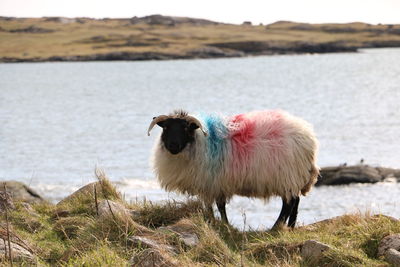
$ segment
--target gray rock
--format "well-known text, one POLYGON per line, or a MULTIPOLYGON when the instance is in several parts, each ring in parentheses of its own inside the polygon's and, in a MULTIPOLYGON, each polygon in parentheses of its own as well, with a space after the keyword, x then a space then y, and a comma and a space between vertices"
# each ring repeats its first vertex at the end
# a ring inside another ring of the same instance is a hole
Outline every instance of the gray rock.
POLYGON ((92 182, 82 187, 68 196, 63 199, 59 202, 58 201, 57 206, 61 205, 72 200, 77 198, 82 195, 94 195, 94 189, 96 186, 97 193, 100 194, 101 192, 101 186, 99 182, 92 182))
MULTIPOLYGON (((5 183, 8 195, 8 197, 10 197, 12 201, 20 201, 30 203, 35 203, 44 202, 45 200, 37 193, 34 190, 22 183, 17 181, 5 181, 1 183, 0 184, 0 192, 3 192, 4 192, 4 188, 3 184, 5 183)), ((3 198, 5 197, 4 193, 3 194, 3 198)))
POLYGON ((182 232, 184 233, 178 233, 183 243, 187 246, 192 247, 196 246, 199 242, 199 239, 196 234, 190 233, 186 233, 182 232))
POLYGON ((199 243, 199 239, 195 231, 195 226, 190 220, 186 219, 183 219, 178 222, 173 225, 171 225, 166 227, 162 227, 158 228, 161 230, 165 230, 170 231, 178 235, 180 239, 186 246, 191 247, 195 246, 199 243))
POLYGON ((178 266, 178 265, 175 260, 174 260, 167 254, 163 253, 160 251, 156 249, 150 249, 152 248, 144 250, 143 251, 137 254, 136 254, 130 259, 129 264, 130 266, 141 267, 171 267, 178 266))
POLYGON ((354 166, 343 166, 322 168, 320 172, 320 176, 316 185, 316 186, 323 185, 340 185, 354 183, 376 183, 381 181, 385 178, 378 170, 377 168, 371 167, 367 165, 356 165, 354 166))
POLYGON ((381 240, 379 245, 378 248, 378 256, 383 256, 385 255, 387 250, 391 249, 400 250, 400 234, 393 234, 385 237, 381 240))
MULTIPOLYGON (((13 261, 21 261, 30 262, 32 263, 36 261, 36 256, 34 255, 29 251, 23 247, 15 243, 11 242, 11 252, 13 261)), ((7 254, 8 256, 8 250, 9 252, 7 240, 3 242, 0 242, 0 255, 2 255, 2 257, 7 254)))
POLYGON ((205 46, 198 48, 188 51, 187 55, 191 57, 202 58, 226 57, 241 57, 246 56, 244 55, 246 54, 241 51, 239 51, 231 49, 223 49, 216 47, 208 46, 205 46))
POLYGON ((15 207, 15 206, 11 198, 11 194, 8 192, 0 191, 0 212, 2 212, 6 210, 7 209, 14 209, 15 207))
POLYGON ((324 252, 329 250, 331 247, 327 245, 317 241, 313 240, 308 240, 307 242, 306 240, 301 249, 301 256, 304 258, 312 260, 316 260, 321 257, 324 252))
POLYGON ((400 252, 392 248, 391 248, 387 250, 385 254, 385 260, 393 266, 398 267, 400 266, 400 252))
POLYGON ((125 216, 130 216, 132 215, 132 211, 128 209, 123 205, 119 203, 109 200, 101 200, 98 204, 98 210, 99 216, 108 216, 114 214, 114 215, 125 216))
POLYGON ((162 251, 170 253, 175 254, 175 249, 171 246, 164 244, 160 243, 156 240, 145 237, 139 236, 133 236, 127 239, 133 244, 142 248, 146 248, 155 250, 160 251, 162 251))

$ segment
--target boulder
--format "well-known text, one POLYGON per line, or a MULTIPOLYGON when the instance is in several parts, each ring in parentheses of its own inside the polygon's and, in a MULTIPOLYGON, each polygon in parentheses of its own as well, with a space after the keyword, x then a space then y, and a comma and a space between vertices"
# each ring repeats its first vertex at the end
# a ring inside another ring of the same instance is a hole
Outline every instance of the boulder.
POLYGON ((400 234, 392 234, 385 237, 381 240, 379 245, 378 248, 378 256, 384 256, 389 249, 393 249, 399 251, 400 249, 400 234))
POLYGON ((6 210, 7 209, 14 209, 15 207, 15 206, 11 198, 11 194, 8 192, 0 191, 0 212, 2 212, 6 210))
POLYGON ((59 202, 58 201, 57 206, 59 206, 74 199, 78 198, 83 195, 93 195, 94 197, 94 189, 96 186, 97 193, 101 193, 101 186, 99 182, 92 182, 82 187, 68 196, 63 199, 59 202))
POLYGON ((195 231, 195 227, 196 227, 190 220, 186 219, 183 219, 178 222, 172 225, 165 227, 161 227, 158 229, 163 230, 164 230, 172 232, 178 235, 179 238, 182 243, 189 247, 193 247, 197 245, 199 243, 199 239, 195 231))
POLYGON ((398 267, 400 267, 400 252, 392 248, 391 248, 387 250, 385 254, 385 260, 393 266, 398 267))
MULTIPOLYGON (((11 248, 12 260, 20 262, 20 261, 33 263, 36 262, 36 256, 22 246, 12 242, 10 242, 11 246, 11 248)), ((5 242, 0 242, 0 256, 1 254, 3 258, 5 254, 6 255, 8 256, 8 254, 9 250, 7 241, 3 241, 5 242)))
POLYGON ((126 216, 130 217, 137 216, 137 212, 126 208, 125 206, 119 203, 109 200, 101 200, 98 204, 98 215, 101 217, 112 215, 126 216))
POLYGON ((0 183, 0 192, 4 192, 2 194, 3 199, 5 198, 4 189, 4 183, 6 186, 6 188, 8 196, 13 201, 20 201, 30 203, 38 203, 46 201, 37 193, 32 189, 26 185, 20 182, 16 181, 5 181, 2 183, 0 183))
POLYGON ((95 198, 95 191, 96 189, 97 198, 100 199, 108 198, 106 199, 120 198, 119 193, 115 192, 111 192, 115 189, 111 188, 110 189, 110 184, 106 181, 105 180, 103 185, 102 183, 104 182, 96 181, 98 182, 93 182, 86 185, 80 188, 79 189, 63 199, 59 202, 58 201, 57 206, 61 206, 66 203, 71 202, 72 202, 77 199, 84 198, 88 198, 88 197, 94 200, 95 198))
POLYGON ((308 259, 314 261, 319 259, 325 251, 327 251, 332 248, 331 247, 327 245, 317 241, 313 240, 308 240, 302 245, 301 252, 301 256, 306 259, 308 259))
POLYGON ((129 266, 142 267, 170 267, 179 266, 176 261, 169 256, 169 255, 162 252, 156 249, 153 249, 149 248, 151 249, 146 249, 137 254, 136 254, 131 258, 129 262, 129 266))
POLYGON ((158 251, 161 251, 173 254, 175 254, 175 250, 176 249, 171 246, 164 244, 157 240, 142 236, 133 236, 129 238, 128 237, 128 241, 134 245, 142 248, 146 248, 158 251))
POLYGON ((381 181, 385 178, 381 174, 376 168, 365 165, 357 165, 353 166, 343 166, 322 168, 320 172, 320 176, 315 186, 324 185, 340 185, 354 183, 376 183, 381 181))

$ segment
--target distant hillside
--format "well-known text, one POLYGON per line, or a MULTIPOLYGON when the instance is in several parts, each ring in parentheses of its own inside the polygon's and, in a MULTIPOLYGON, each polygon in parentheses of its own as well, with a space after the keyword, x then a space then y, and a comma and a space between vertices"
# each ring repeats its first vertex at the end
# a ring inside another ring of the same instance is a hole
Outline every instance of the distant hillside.
POLYGON ((238 25, 220 23, 208 20, 182 17, 173 17, 158 15, 120 19, 106 18, 102 19, 51 17, 37 18, 24 18, 0 17, 0 62, 82 61, 99 60, 134 60, 233 57, 253 55, 261 55, 307 53, 354 52, 359 48, 376 47, 400 47, 400 25, 374 25, 363 23, 333 24, 311 24, 280 21, 267 25, 258 25, 254 26, 249 23, 238 25))

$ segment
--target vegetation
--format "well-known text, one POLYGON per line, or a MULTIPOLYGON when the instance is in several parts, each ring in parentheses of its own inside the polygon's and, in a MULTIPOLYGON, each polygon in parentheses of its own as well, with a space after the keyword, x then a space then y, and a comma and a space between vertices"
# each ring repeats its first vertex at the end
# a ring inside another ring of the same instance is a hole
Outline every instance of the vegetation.
POLYGON ((61 18, 57 17, 43 18, 18 18, 0 17, 0 62, 31 61, 81 60, 156 59, 236 56, 265 54, 288 53, 351 51, 361 47, 383 47, 400 46, 400 25, 373 25, 362 23, 336 24, 314 24, 298 23, 281 21, 266 26, 262 25, 253 26, 248 24, 240 25, 226 24, 196 19, 159 16, 155 15, 142 18, 118 19, 61 18))
MULTIPOLYGON (((386 235, 400 232, 400 221, 383 215, 356 214, 346 215, 305 226, 298 227, 293 230, 287 228, 271 231, 242 231, 216 220, 209 222, 205 219, 203 207, 198 201, 170 202, 159 204, 148 202, 126 203, 102 173, 98 173, 99 182, 88 186, 56 205, 45 203, 35 204, 17 203, 7 211, 8 221, 2 212, 0 237, 7 241, 5 223, 10 225, 11 241, 20 245, 37 256, 36 264, 47 266, 126 266, 133 261, 140 265, 140 258, 148 251, 144 245, 134 241, 134 237, 147 238, 164 247, 173 248, 173 252, 161 248, 159 253, 172 264, 180 266, 297 266, 387 266, 383 259, 377 256, 378 243, 386 235), (301 258, 301 246, 307 240, 317 240, 331 246, 331 250, 326 251, 316 262, 301 258), (179 227, 193 232, 198 238, 197 244, 192 246, 185 245, 176 233, 168 230, 168 226, 179 227), (100 205, 101 201, 120 203, 129 213, 114 212, 102 214, 100 205)), ((18 260, 21 265, 31 265, 29 261, 18 260)), ((2 256, 3 265, 8 262, 8 257, 2 256)))

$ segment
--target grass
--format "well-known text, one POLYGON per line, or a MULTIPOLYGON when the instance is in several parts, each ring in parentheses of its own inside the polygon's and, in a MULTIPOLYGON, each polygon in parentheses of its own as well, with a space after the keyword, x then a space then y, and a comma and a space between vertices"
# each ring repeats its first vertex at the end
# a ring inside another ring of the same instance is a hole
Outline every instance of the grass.
MULTIPOLYGON (((400 233, 400 222, 384 215, 354 214, 346 215, 305 226, 298 227, 293 230, 285 228, 272 231, 243 231, 224 224, 218 220, 207 222, 201 203, 194 200, 183 202, 172 201, 164 203, 138 202, 129 204, 122 200, 120 195, 107 179, 100 171, 98 183, 86 188, 99 188, 100 192, 97 196, 97 201, 108 199, 119 203, 128 209, 134 210, 136 215, 132 216, 122 213, 114 213, 98 216, 96 210, 94 190, 83 190, 57 205, 45 203, 28 205, 24 203, 15 203, 15 209, 9 210, 11 241, 15 242, 37 255, 37 264, 45 266, 127 266, 130 260, 139 263, 144 255, 152 252, 140 243, 133 242, 131 237, 138 236, 154 240, 160 244, 173 246, 175 253, 163 252, 168 262, 183 266, 387 266, 383 259, 377 256, 378 245, 381 239, 390 233, 400 233), (315 262, 302 258, 300 253, 302 244, 307 240, 317 240, 332 247, 315 262), (172 226, 185 229, 196 234, 199 239, 198 245, 192 247, 185 245, 176 233, 172 232, 164 226, 172 226)), ((4 223, 1 223, 0 236, 5 239, 4 223)), ((32 263, 18 261, 22 265, 28 265, 32 263)), ((5 265, 8 261, 3 257, 2 261, 5 265)), ((1 219, 5 222, 4 213, 1 219)))
POLYGON ((147 52, 178 56, 188 56, 191 52, 214 44, 232 42, 266 42, 273 46, 282 47, 294 47, 300 42, 305 42, 317 44, 322 43, 337 42, 347 46, 361 47, 380 46, 400 46, 400 25, 373 25, 362 23, 334 24, 313 24, 286 22, 278 22, 266 26, 260 25, 256 26, 225 24, 212 24, 200 25, 192 23, 182 23, 172 26, 141 23, 135 24, 129 19, 114 19, 100 20, 85 18, 65 22, 43 18, 20 18, 8 19, 0 16, 0 58, 10 58, 22 60, 43 60, 56 56, 82 56, 115 52, 145 53, 147 52), (18 30, 31 29, 43 29, 49 32, 18 32, 18 30))

